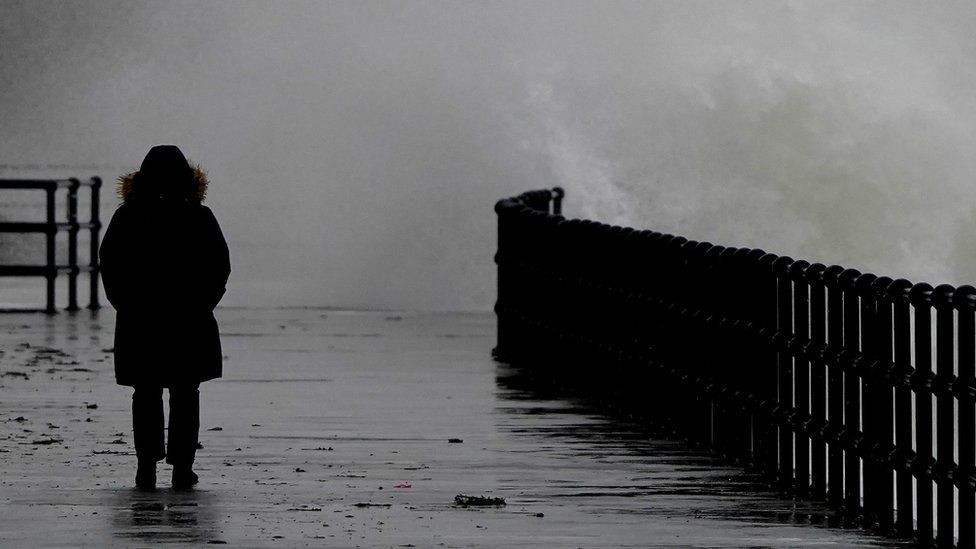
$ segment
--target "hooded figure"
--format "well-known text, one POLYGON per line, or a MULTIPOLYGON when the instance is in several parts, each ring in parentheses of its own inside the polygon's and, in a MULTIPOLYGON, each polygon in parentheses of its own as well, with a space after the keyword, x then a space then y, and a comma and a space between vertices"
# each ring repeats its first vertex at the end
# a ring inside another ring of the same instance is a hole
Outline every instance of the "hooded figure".
POLYGON ((155 488, 155 463, 165 457, 174 467, 174 486, 187 487, 197 481, 190 468, 196 448, 199 425, 198 383, 222 376, 222 356, 218 328, 213 311, 223 295, 230 270, 228 247, 212 211, 202 204, 209 183, 202 169, 189 163, 176 145, 160 145, 150 149, 138 171, 120 177, 119 193, 122 202, 109 223, 100 251, 101 272, 107 297, 117 312, 114 353, 117 384, 135 387, 133 399, 134 440, 139 463, 136 484, 142 488, 155 488), (163 414, 161 397, 163 388, 169 388, 171 409, 168 453, 163 446, 163 414))

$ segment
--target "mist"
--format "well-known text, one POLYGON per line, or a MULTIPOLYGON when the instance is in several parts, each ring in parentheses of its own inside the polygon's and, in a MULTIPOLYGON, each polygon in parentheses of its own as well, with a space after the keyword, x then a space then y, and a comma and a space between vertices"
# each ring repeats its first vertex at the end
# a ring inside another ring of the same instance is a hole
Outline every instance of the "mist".
POLYGON ((560 185, 567 189, 566 214, 769 251, 919 281, 965 283, 976 281, 974 189, 976 130, 976 7, 968 3, 861 2, 328 2, 4 2, 0 7, 0 177, 100 175, 110 183, 104 209, 113 210, 112 180, 137 166, 150 145, 173 142, 208 171, 212 183, 207 203, 219 218, 231 247, 233 270, 224 304, 275 306, 313 305, 394 309, 487 310, 495 298, 493 201, 526 189, 560 185))

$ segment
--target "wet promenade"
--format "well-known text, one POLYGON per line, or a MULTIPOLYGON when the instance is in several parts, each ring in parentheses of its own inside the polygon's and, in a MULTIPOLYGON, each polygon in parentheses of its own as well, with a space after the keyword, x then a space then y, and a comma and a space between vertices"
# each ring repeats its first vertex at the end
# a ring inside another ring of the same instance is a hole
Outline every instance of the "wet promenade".
POLYGON ((0 547, 146 546, 162 542, 243 547, 822 547, 894 547, 893 542, 858 532, 823 526, 823 509, 807 503, 795 504, 756 490, 750 477, 672 443, 649 439, 637 426, 613 420, 564 395, 536 388, 513 370, 490 360, 494 318, 489 314, 360 313, 315 309, 219 309, 224 346, 226 378, 202 386, 201 444, 196 469, 202 479, 198 490, 184 494, 168 489, 169 466, 160 465, 161 491, 142 494, 131 489, 134 473, 129 410, 131 390, 114 385, 110 352, 114 317, 110 310, 72 315, 13 314, 0 316, 0 547), (456 494, 505 498, 505 507, 463 507, 454 503, 456 494))

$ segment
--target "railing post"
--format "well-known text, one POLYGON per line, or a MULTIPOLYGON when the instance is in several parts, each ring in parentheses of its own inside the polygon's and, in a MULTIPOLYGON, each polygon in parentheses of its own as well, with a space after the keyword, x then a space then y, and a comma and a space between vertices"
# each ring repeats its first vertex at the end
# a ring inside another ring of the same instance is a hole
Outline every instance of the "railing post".
POLYGON ((72 311, 78 310, 77 297, 77 282, 79 271, 77 257, 77 238, 79 230, 78 219, 78 190, 80 186, 80 181, 76 178, 71 178, 67 193, 68 242, 68 303, 67 310, 72 311))
POLYGON ((763 348, 768 349, 768 353, 759 364, 763 364, 758 389, 760 393, 764 417, 760 428, 763 457, 763 469, 769 478, 775 482, 779 471, 776 415, 779 409, 777 404, 779 357, 777 351, 778 288, 776 275, 773 270, 773 264, 778 256, 768 253, 760 258, 757 276, 757 288, 760 299, 760 323, 763 348))
POLYGON ((56 261, 56 234, 57 230, 56 223, 55 192, 56 188, 53 184, 45 188, 46 196, 46 276, 46 307, 45 312, 49 314, 56 314, 55 299, 55 285, 57 272, 56 261))
POLYGON ((895 450, 892 457, 895 461, 896 475, 897 534, 904 537, 910 536, 914 532, 913 504, 913 477, 911 471, 911 461, 914 456, 912 436, 913 429, 911 376, 913 372, 911 352, 911 313, 908 300, 911 283, 903 278, 893 282, 889 287, 888 293, 893 303, 893 335, 894 367, 892 371, 893 383, 895 387, 895 450))
POLYGON ((776 260, 773 267, 777 280, 777 348, 778 352, 777 371, 778 390, 777 395, 777 415, 779 452, 778 453, 778 484, 782 490, 792 493, 794 475, 793 428, 790 421, 794 411, 793 388, 794 381, 793 360, 790 348, 793 339, 792 284, 789 275, 789 269, 793 261, 790 257, 783 256, 776 260))
POLYGON ((791 265, 789 274, 793 285, 793 302, 794 306, 793 335, 792 344, 788 346, 795 358, 793 372, 794 411, 797 423, 803 427, 795 431, 795 457, 794 488, 797 495, 805 498, 809 493, 810 484, 809 461, 810 438, 807 430, 810 425, 809 388, 810 365, 806 352, 810 348, 809 305, 809 287, 806 280, 805 273, 810 264, 803 260, 798 260, 791 265))
POLYGON ((102 183, 102 179, 96 176, 91 178, 91 204, 90 227, 90 267, 89 271, 90 293, 90 303, 88 308, 92 310, 96 310, 100 308, 99 297, 99 285, 98 281, 100 272, 98 255, 99 243, 99 232, 101 227, 100 216, 100 190, 102 183))
POLYGON ((701 243, 693 240, 685 240, 677 250, 680 259, 681 273, 677 281, 677 294, 681 302, 677 309, 680 326, 677 336, 680 352, 686 359, 681 367, 687 380, 689 397, 684 404, 688 407, 688 413, 684 413, 686 435, 694 446, 708 448, 711 441, 704 431, 709 422, 703 421, 709 411, 710 403, 706 394, 695 386, 702 377, 702 366, 700 359, 700 344, 693 328, 697 317, 693 299, 697 284, 698 271, 694 256, 695 250, 701 243))
POLYGON ((959 287, 953 295, 953 302, 958 312, 958 376, 955 392, 958 398, 958 414, 959 440, 958 451, 959 523, 958 549, 973 549, 976 544, 976 467, 976 322, 973 315, 976 310, 976 288, 967 285, 959 287))
MULTIPOLYGON (((743 278, 743 266, 751 250, 743 248, 726 248, 720 256, 722 286, 718 287, 722 297, 721 311, 723 339, 730 352, 734 364, 750 364, 750 357, 745 347, 749 342, 747 330, 748 318, 745 312, 743 293, 747 288, 746 282, 743 278)), ((751 467, 754 456, 752 450, 752 409, 754 402, 750 377, 743 372, 729 368, 724 365, 720 369, 723 373, 723 378, 730 387, 735 411, 735 459, 744 466, 751 467)))
POLYGON ((698 349, 697 372, 698 377, 703 380, 701 395, 702 426, 701 430, 704 446, 720 456, 728 457, 729 447, 729 428, 726 417, 719 417, 723 412, 723 405, 720 393, 722 385, 716 378, 718 367, 714 352, 718 342, 714 339, 716 335, 708 321, 709 313, 706 303, 709 299, 708 292, 713 289, 714 282, 709 280, 711 255, 720 248, 703 241, 697 246, 692 255, 690 264, 691 268, 692 284, 690 297, 694 323, 693 331, 697 333, 700 340, 713 342, 709 348, 698 349))
POLYGON ((939 285, 934 290, 932 296, 936 314, 936 348, 937 371, 934 384, 936 399, 936 441, 936 460, 935 477, 937 488, 937 543, 939 547, 952 548, 954 543, 954 485, 953 481, 954 445, 954 398, 952 392, 954 373, 954 347, 955 343, 952 295, 954 288, 948 285, 939 285))
POLYGON ((934 376, 932 368, 931 309, 933 288, 924 282, 914 286, 910 292, 910 299, 915 312, 915 370, 911 380, 915 393, 915 404, 916 455, 912 463, 913 473, 917 480, 916 498, 917 526, 917 544, 921 547, 930 547, 933 540, 933 517, 932 476, 934 461, 932 451, 932 383, 934 376))
POLYGON ((724 349, 736 365, 746 363, 741 344, 745 343, 741 330, 744 319, 737 298, 737 293, 744 289, 740 277, 739 261, 749 250, 734 248, 723 248, 717 257, 715 276, 717 280, 715 286, 717 306, 713 314, 717 316, 716 330, 722 343, 722 349, 716 349, 716 369, 720 378, 727 389, 728 413, 731 417, 731 455, 736 462, 742 464, 748 463, 751 457, 749 446, 750 424, 747 397, 751 389, 741 371, 731 369, 721 355, 724 349))
POLYGON ((892 304, 887 292, 893 281, 887 277, 880 277, 873 282, 871 289, 875 316, 872 353, 874 360, 869 374, 870 394, 870 407, 871 479, 874 498, 872 505, 879 529, 885 533, 889 533, 893 525, 894 494, 892 490, 893 476, 892 458, 893 403, 891 377, 893 373, 893 330, 892 304))
POLYGON ((828 370, 828 426, 826 431, 829 442, 828 451, 828 502, 835 507, 842 505, 844 492, 843 451, 842 439, 844 422, 843 417, 844 404, 843 397, 843 370, 841 360, 844 333, 843 294, 839 277, 845 271, 842 267, 834 265, 827 268, 824 273, 824 279, 827 290, 828 349, 825 358, 828 370))
POLYGON ((861 398, 858 415, 861 419, 860 435, 857 439, 855 454, 859 455, 863 479, 862 486, 861 506, 863 510, 863 525, 871 527, 877 524, 877 466, 871 455, 875 438, 874 395, 875 387, 873 375, 873 365, 877 356, 877 334, 878 330, 876 300, 873 291, 873 285, 877 278, 874 274, 865 273, 860 275, 855 282, 855 290, 858 296, 860 308, 860 334, 861 348, 854 361, 855 371, 857 376, 861 398))
MULTIPOLYGON (((751 249, 743 255, 741 279, 744 289, 741 293, 749 296, 739 298, 747 321, 744 328, 748 337, 749 348, 745 349, 748 362, 760 366, 747 369, 745 373, 745 381, 751 394, 750 435, 751 467, 771 477, 775 469, 769 470, 768 448, 774 435, 770 435, 771 420, 769 414, 771 404, 767 399, 765 388, 770 373, 765 365, 773 363, 767 323, 771 315, 775 320, 775 286, 768 282, 771 273, 768 265, 762 264, 767 255, 763 249, 751 249)), ((775 445, 774 444, 773 457, 775 460, 775 445)))
POLYGON ((810 402, 811 424, 811 471, 810 494, 814 499, 825 499, 827 487, 826 470, 826 431, 827 419, 826 414, 827 404, 826 368, 824 353, 827 344, 826 333, 826 312, 825 289, 823 274, 826 267, 821 264, 814 264, 806 269, 805 276, 810 288, 809 308, 810 312, 810 336, 809 353, 812 357, 810 364, 810 402))
POLYGON ((511 210, 519 205, 514 200, 504 199, 498 201, 495 207, 498 225, 498 237, 497 252, 495 258, 497 265, 497 298, 495 307, 497 316, 497 344, 494 350, 495 358, 507 361, 512 359, 512 355, 515 350, 513 342, 518 339, 518 329, 513 325, 514 313, 511 309, 515 290, 513 274, 514 244, 511 225, 514 221, 511 210))
POLYGON ((554 187, 552 190, 552 194, 551 211, 553 215, 561 215, 562 211, 561 208, 562 200, 565 195, 565 191, 560 187, 554 187))
POLYGON ((855 283, 861 272, 849 268, 840 275, 840 282, 844 298, 844 336, 843 349, 840 359, 844 375, 844 418, 841 442, 845 453, 844 464, 844 507, 847 514, 857 514, 861 509, 860 478, 861 465, 858 449, 860 438, 860 415, 861 411, 860 396, 860 377, 857 372, 857 361, 860 351, 860 308, 855 283))

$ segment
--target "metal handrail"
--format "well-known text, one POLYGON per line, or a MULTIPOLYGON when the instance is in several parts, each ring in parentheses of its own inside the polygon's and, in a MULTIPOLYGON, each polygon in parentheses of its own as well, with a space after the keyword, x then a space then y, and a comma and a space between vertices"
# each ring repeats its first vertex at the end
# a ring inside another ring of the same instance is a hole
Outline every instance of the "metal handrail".
POLYGON ((0 277, 42 276, 46 278, 46 313, 55 313, 55 283, 58 273, 68 274, 68 305, 66 310, 74 311, 79 309, 77 301, 77 278, 80 272, 88 272, 90 281, 90 300, 88 308, 94 310, 99 309, 98 276, 99 272, 98 251, 101 225, 100 218, 100 189, 103 181, 97 176, 84 181, 75 178, 63 179, 20 179, 0 180, 0 190, 44 190, 46 195, 46 220, 42 222, 22 222, 14 221, 0 222, 0 233, 42 233, 46 235, 46 261, 44 265, 0 265, 0 277), (78 221, 78 189, 88 186, 91 190, 91 205, 89 222, 78 221), (90 231, 89 265, 78 266, 77 241, 78 232, 84 229, 90 231), (68 265, 57 265, 56 260, 56 234, 60 231, 68 231, 68 265), (55 192, 60 189, 67 189, 67 222, 56 221, 55 192))
POLYGON ((824 500, 861 524, 895 536, 915 537, 920 545, 972 549, 976 546, 976 287, 916 283, 771 254, 759 249, 726 247, 667 234, 562 217, 552 205, 563 193, 544 189, 498 201, 498 297, 495 308, 498 318, 496 357, 574 380, 661 425, 675 435, 763 473, 780 491, 793 497, 824 500))

